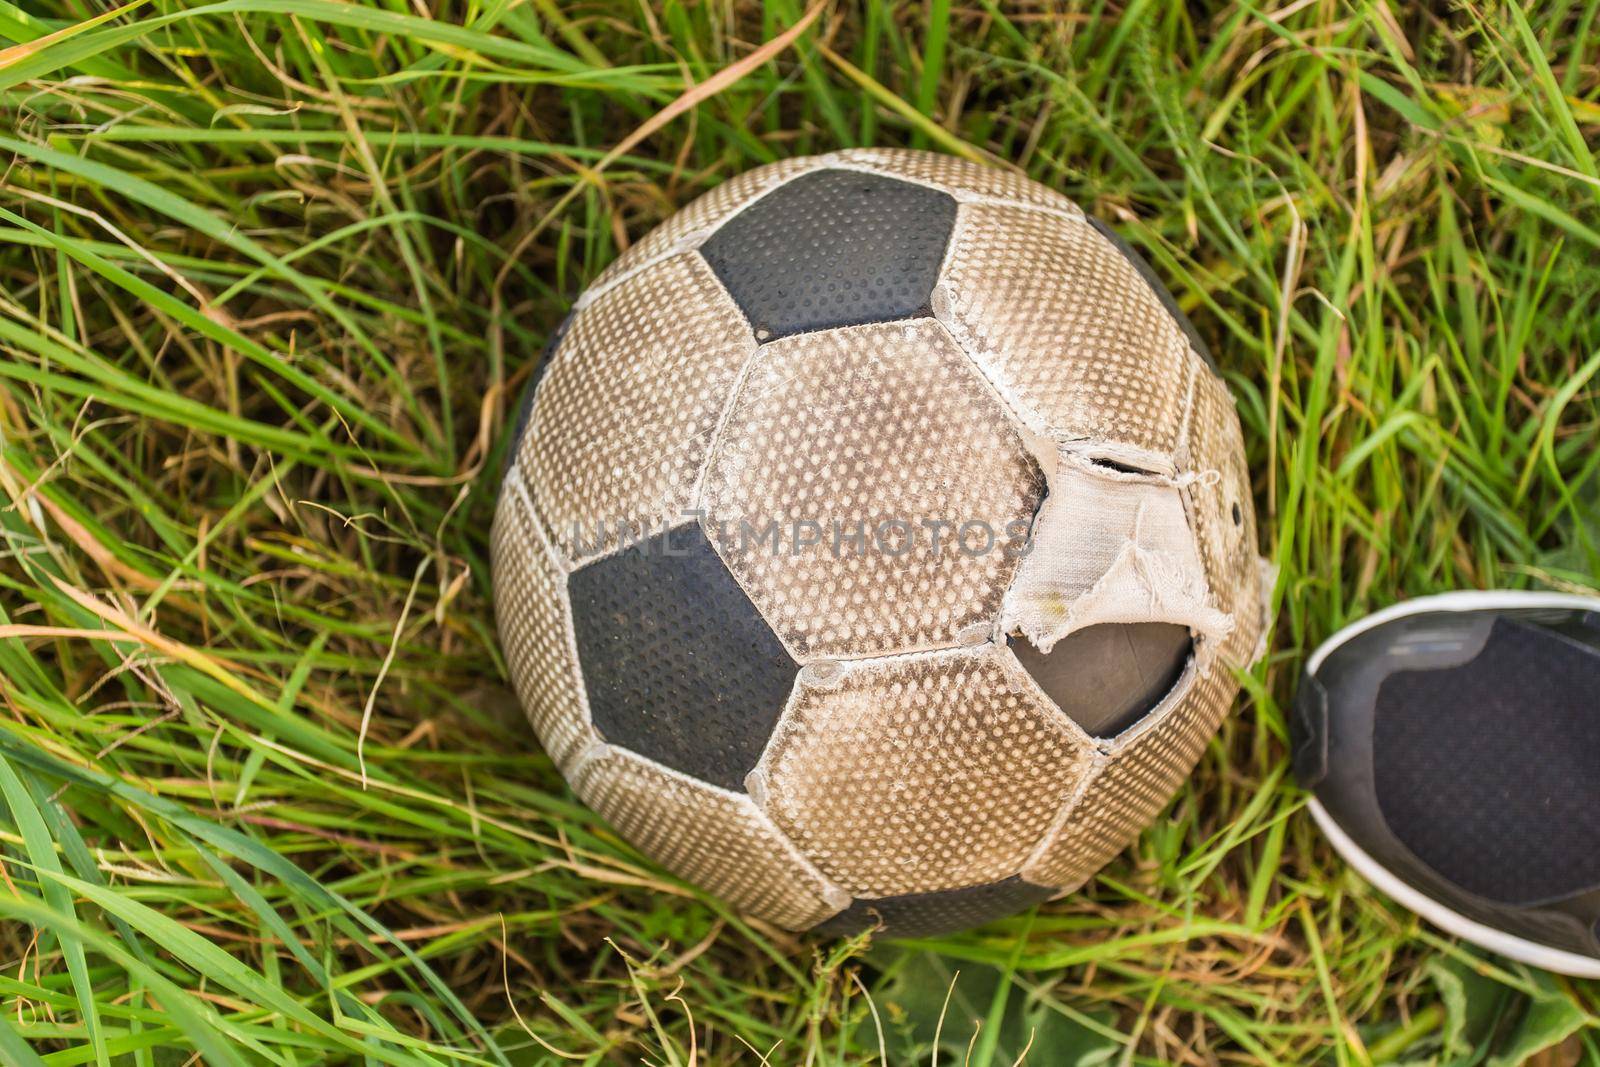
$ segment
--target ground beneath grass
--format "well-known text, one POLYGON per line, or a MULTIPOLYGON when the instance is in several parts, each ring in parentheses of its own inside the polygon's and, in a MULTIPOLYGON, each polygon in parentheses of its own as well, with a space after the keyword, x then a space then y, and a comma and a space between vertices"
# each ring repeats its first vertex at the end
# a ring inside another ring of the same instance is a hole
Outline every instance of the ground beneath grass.
POLYGON ((1321 843, 1286 770, 1283 709, 1304 650, 1346 620, 1401 597, 1464 586, 1591 589, 1600 570, 1600 168, 1600 3, 1347 2, 899 5, 702 3, 256 0, 92 6, 85 0, 0 0, 0 254, 0 1061, 9 1064, 714 1064, 1431 1063, 1600 1062, 1596 986, 1532 973, 1450 942, 1368 890, 1321 843), (765 160, 859 144, 931 146, 1021 168, 1113 223, 1157 266, 1210 343, 1240 402, 1268 555, 1279 565, 1277 634, 1235 714, 1162 820, 1080 895, 974 933, 909 945, 829 944, 754 927, 644 862, 571 799, 519 716, 492 629, 485 538, 508 422, 545 337, 589 279, 656 222, 718 181, 765 160), (815 18, 792 42, 763 49, 805 16, 815 18))

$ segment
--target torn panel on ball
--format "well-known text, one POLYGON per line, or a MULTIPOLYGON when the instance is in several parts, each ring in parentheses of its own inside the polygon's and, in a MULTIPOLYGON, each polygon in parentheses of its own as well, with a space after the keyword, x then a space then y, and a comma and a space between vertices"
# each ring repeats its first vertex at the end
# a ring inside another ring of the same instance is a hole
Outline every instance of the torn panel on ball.
POLYGON ((1033 530, 1032 541, 1005 600, 1000 623, 1011 650, 1037 684, 1064 712, 1093 737, 1111 739, 1141 721, 1172 689, 1193 656, 1205 671, 1234 624, 1212 595, 1185 506, 1182 486, 1203 476, 1156 473, 1107 456, 1105 447, 1078 442, 1054 447, 1034 441, 1049 486, 1033 530))
POLYGON ((1090 451, 1065 446, 1044 457, 1048 490, 1033 531, 1033 540, 1007 596, 1001 626, 1047 655, 1068 634, 1102 624, 1166 623, 1187 627, 1206 641, 1218 641, 1231 631, 1233 620, 1216 606, 1185 509, 1181 486, 1204 475, 1177 477, 1132 472, 1094 459, 1090 451))

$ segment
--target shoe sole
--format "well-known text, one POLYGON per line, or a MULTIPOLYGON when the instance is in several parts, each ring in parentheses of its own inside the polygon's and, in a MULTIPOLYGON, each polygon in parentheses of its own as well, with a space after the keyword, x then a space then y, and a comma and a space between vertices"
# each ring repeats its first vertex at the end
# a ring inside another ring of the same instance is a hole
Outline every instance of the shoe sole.
MULTIPOLYGON (((1379 891, 1447 933, 1512 960, 1570 976, 1600 979, 1600 959, 1565 951, 1502 932, 1471 919, 1433 900, 1390 872, 1348 836, 1313 794, 1307 804, 1316 822, 1337 854, 1379 891)), ((1341 629, 1318 647, 1307 662, 1306 672, 1315 674, 1327 656, 1351 638, 1392 620, 1426 612, 1460 612, 1530 608, 1562 608, 1600 611, 1600 598, 1571 594, 1506 591, 1461 591, 1417 598, 1394 605, 1341 629)))

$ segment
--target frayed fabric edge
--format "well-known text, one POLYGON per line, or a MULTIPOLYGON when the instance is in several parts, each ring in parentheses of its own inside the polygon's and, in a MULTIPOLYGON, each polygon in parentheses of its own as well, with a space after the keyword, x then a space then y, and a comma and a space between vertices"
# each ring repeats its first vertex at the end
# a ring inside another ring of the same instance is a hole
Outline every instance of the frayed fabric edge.
POLYGON ((1057 443, 1034 442, 1050 487, 1035 527, 1030 553, 1019 568, 1001 615, 1001 631, 1023 638, 1046 655, 1064 636, 1098 624, 1163 622, 1186 626, 1197 636, 1197 648, 1206 661, 1235 629, 1237 619, 1216 607, 1180 492, 1195 485, 1215 485, 1220 475, 1207 471, 1180 474, 1121 469, 1103 464, 1105 457, 1126 463, 1126 458, 1085 442, 1057 443))

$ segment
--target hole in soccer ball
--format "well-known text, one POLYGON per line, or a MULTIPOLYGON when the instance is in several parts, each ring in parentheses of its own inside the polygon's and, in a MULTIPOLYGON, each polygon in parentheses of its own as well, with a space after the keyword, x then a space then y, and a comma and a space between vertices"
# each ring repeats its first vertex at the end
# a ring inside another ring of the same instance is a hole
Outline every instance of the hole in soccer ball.
POLYGON ((1167 623, 1099 624, 1072 632, 1056 643, 1049 653, 1042 653, 1022 636, 1008 637, 1008 644, 1020 662, 1047 695, 1091 736, 1105 738, 1115 737, 1147 715, 1175 687, 1193 651, 1192 635, 1187 627, 1167 623))
POLYGON ((1147 477, 1158 476, 1157 472, 1138 467, 1116 460, 1104 457, 1090 457, 1091 464, 1119 473, 1147 477))

